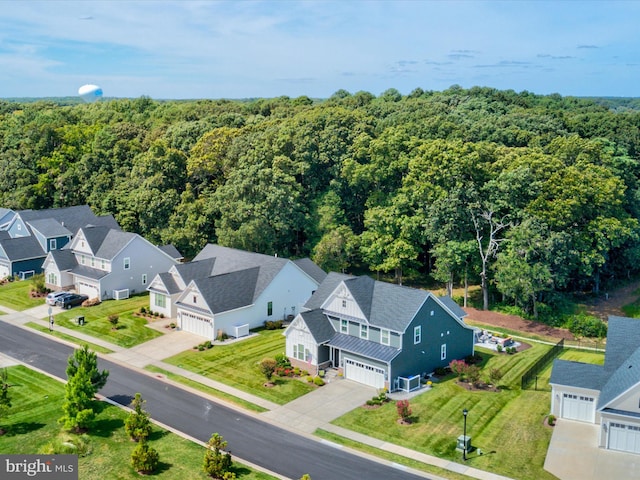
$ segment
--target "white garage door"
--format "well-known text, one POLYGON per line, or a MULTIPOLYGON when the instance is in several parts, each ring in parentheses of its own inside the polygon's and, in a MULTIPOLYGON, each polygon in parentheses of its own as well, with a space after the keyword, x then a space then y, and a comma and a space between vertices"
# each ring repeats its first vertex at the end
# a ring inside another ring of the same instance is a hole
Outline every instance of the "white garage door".
POLYGON ((638 426, 616 423, 610 423, 609 430, 609 449, 640 454, 640 427, 638 426))
POLYGON ((345 378, 359 382, 379 389, 385 387, 384 378, 384 370, 378 367, 359 362, 349 359, 345 359, 345 378))
POLYGON ((210 319, 184 312, 179 312, 180 328, 185 331, 199 335, 211 340, 215 338, 212 326, 210 319))
POLYGON ((84 282, 78 282, 78 293, 81 294, 87 295, 90 299, 98 297, 97 289, 95 285, 84 282))
POLYGON ((563 394, 562 411, 562 418, 594 423, 595 419, 595 398, 575 394, 565 393, 563 394))

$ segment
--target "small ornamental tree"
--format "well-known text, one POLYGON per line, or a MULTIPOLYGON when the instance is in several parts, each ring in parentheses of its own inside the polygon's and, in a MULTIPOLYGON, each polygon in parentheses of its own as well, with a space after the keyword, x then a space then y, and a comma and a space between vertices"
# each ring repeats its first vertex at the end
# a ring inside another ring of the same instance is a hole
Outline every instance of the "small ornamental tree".
POLYGON ((260 363, 260 370, 263 374, 268 382, 270 382, 273 375, 277 367, 277 363, 276 360, 269 358, 264 358, 260 363))
POLYGON ((86 431, 90 426, 95 415, 93 408, 93 399, 98 390, 104 386, 108 377, 108 371, 104 370, 100 372, 97 367, 97 354, 89 350, 87 344, 83 348, 75 350, 68 360, 66 371, 68 379, 65 389, 65 399, 62 406, 63 416, 58 420, 65 429, 79 433, 86 431))
POLYGON ((136 471, 142 474, 149 474, 155 471, 159 462, 159 453, 153 448, 148 446, 147 441, 141 441, 132 452, 131 457, 131 465, 136 471))
POLYGON ((466 377, 469 383, 473 385, 477 384, 480 378, 480 368, 476 365, 471 365, 467 367, 466 372, 466 377))
POLYGON ((136 393, 132 403, 134 410, 125 421, 125 430, 132 440, 136 442, 144 442, 148 437, 151 432, 151 424, 148 412, 144 411, 142 407, 145 402, 142 398, 140 393, 136 393))
POLYGON ((119 316, 117 315, 109 315, 108 317, 108 321, 111 323, 112 327, 112 329, 117 329, 117 327, 119 320, 119 316))
POLYGON ((227 447, 227 443, 219 433, 214 433, 207 444, 207 450, 204 459, 203 468, 206 474, 215 479, 228 480, 232 480, 236 478, 236 474, 230 471, 232 463, 231 454, 228 452, 222 453, 222 450, 227 447))
POLYGON ((412 415, 412 411, 408 400, 400 400, 396 402, 396 406, 397 412, 400 418, 404 422, 408 422, 411 415, 412 415))
POLYGON ((501 370, 496 368, 492 368, 489 372, 489 382, 494 385, 498 383, 502 378, 503 374, 501 370))
POLYGON ((451 370, 456 376, 461 378, 464 377, 467 372, 468 366, 463 360, 452 360, 449 365, 449 367, 451 370))
MULTIPOLYGON (((9 395, 9 390, 10 386, 8 382, 8 373, 6 368, 0 369, 0 420, 6 417, 11 406, 11 401, 9 395)), ((0 435, 6 434, 5 430, 0 427, 0 435)))

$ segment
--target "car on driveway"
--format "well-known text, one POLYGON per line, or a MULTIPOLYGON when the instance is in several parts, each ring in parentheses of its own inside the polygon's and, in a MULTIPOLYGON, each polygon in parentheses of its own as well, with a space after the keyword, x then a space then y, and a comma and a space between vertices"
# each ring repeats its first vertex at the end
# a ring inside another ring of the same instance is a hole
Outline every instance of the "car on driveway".
POLYGON ((46 295, 46 303, 49 305, 56 305, 57 301, 63 299, 61 298, 67 295, 70 295, 70 293, 65 291, 59 291, 55 292, 52 292, 46 295))
POLYGON ((62 308, 69 309, 75 306, 81 305, 84 301, 88 299, 88 296, 86 295, 71 293, 70 295, 64 296, 56 302, 56 305, 62 308))

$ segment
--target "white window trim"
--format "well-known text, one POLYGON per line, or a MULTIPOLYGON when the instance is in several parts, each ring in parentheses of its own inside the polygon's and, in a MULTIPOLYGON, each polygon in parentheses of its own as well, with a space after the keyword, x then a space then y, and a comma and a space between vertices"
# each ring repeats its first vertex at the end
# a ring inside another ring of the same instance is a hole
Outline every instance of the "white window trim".
POLYGON ((383 345, 390 345, 390 330, 386 329, 381 329, 380 334, 380 343, 383 345), (386 342, 385 339, 385 335, 386 337, 386 342))
POLYGON ((49 250, 56 250, 57 248, 57 240, 55 239, 50 239, 49 242, 49 250))
POLYGON ((368 339, 368 325, 364 324, 360 324, 360 338, 364 339, 368 339))
POLYGON ((142 284, 145 285, 147 284, 147 274, 145 273, 143 273, 141 277, 142 284))
POLYGON ((414 328, 414 344, 418 344, 421 343, 421 326, 419 325, 415 327, 414 328))
POLYGON ((447 357, 447 346, 446 344, 442 344, 441 347, 441 360, 445 360, 447 357))
POLYGON ((130 257, 125 257, 123 260, 123 264, 124 270, 129 270, 131 264, 130 257))
POLYGON ((349 324, 348 320, 342 319, 340 321, 340 333, 348 334, 349 328, 349 324))

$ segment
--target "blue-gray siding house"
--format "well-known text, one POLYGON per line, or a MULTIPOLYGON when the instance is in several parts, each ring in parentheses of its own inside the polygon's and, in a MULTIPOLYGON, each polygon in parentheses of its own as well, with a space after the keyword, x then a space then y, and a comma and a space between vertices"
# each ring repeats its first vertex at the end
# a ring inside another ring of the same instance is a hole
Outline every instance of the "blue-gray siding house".
POLYGON ((7 209, 0 209, 0 278, 15 276, 23 278, 43 272, 43 263, 48 253, 62 248, 69 243, 77 230, 85 225, 102 225, 118 229, 118 224, 112 216, 96 216, 87 205, 56 209, 11 211, 7 209))
POLYGON ((466 313, 448 297, 440 298, 427 291, 376 281, 367 276, 355 277, 331 272, 285 331, 287 356, 297 365, 306 369, 334 367, 339 369, 345 377, 378 388, 410 390, 418 386, 420 377, 433 372, 436 368, 446 366, 454 359, 462 359, 474 353, 474 331, 462 321, 466 313))

